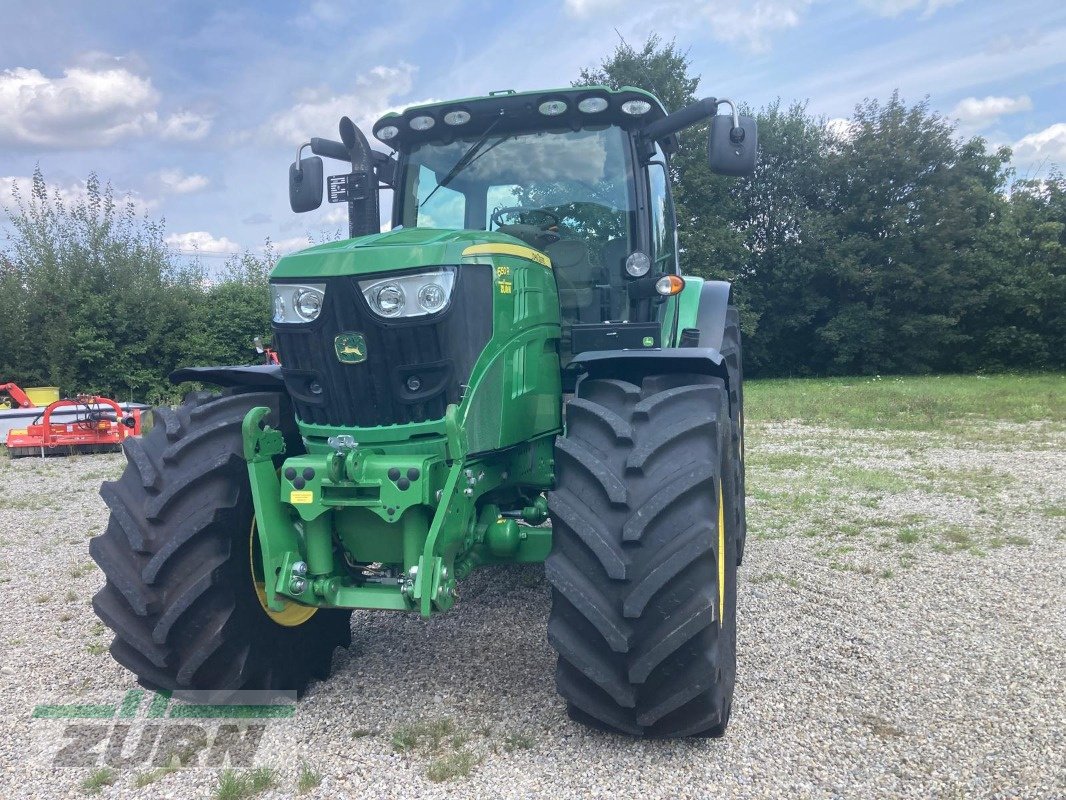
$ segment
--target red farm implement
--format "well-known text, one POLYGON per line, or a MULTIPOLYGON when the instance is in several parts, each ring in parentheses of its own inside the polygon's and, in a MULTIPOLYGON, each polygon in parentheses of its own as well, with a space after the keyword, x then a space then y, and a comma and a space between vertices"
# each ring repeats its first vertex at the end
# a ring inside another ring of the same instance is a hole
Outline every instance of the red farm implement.
POLYGON ((67 455, 77 453, 109 452, 118 450, 124 438, 141 434, 141 414, 137 407, 126 413, 115 400, 99 396, 81 395, 74 398, 62 399, 52 402, 24 429, 12 429, 8 434, 6 443, 10 457, 37 455, 67 455))

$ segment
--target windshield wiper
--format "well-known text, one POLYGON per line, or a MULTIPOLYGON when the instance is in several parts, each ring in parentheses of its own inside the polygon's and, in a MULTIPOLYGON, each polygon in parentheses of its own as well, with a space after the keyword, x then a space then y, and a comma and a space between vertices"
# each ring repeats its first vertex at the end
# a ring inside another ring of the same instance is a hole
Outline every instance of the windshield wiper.
POLYGON ((419 205, 419 209, 429 201, 439 188, 446 186, 464 169, 473 161, 495 127, 503 119, 502 114, 490 124, 479 138, 464 152, 451 169, 423 201, 419 205))

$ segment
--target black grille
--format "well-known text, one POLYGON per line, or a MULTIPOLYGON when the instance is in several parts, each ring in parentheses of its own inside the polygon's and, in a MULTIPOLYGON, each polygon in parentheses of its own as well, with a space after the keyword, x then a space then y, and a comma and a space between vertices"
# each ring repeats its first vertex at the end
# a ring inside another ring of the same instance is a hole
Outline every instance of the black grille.
MULTIPOLYGON (((490 265, 466 265, 456 270, 456 280, 449 307, 442 314, 405 320, 385 320, 371 313, 354 277, 328 278, 321 316, 312 323, 274 325, 285 383, 300 419, 308 423, 368 427, 443 419, 448 404, 458 402, 475 362, 492 335, 492 285, 490 265), (342 364, 336 356, 334 342, 340 333, 361 333, 365 337, 367 360, 361 364, 342 364), (410 378, 416 377, 419 387, 412 391, 410 378)), ((387 276, 363 275, 362 280, 387 276)))

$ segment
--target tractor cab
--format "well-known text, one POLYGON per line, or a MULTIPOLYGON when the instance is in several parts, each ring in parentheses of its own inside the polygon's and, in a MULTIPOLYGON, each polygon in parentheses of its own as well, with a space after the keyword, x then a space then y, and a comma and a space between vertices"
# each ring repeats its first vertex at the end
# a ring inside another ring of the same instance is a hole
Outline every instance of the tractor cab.
MULTIPOLYGON (((745 174, 753 168, 757 144, 754 120, 738 117, 731 101, 708 98, 670 115, 652 94, 633 88, 583 87, 542 92, 495 92, 485 97, 413 107, 381 118, 373 125, 373 136, 393 153, 372 152, 347 118, 341 125, 344 144, 313 139, 306 145, 315 153, 347 160, 354 153, 368 151, 368 168, 330 178, 329 201, 350 203, 351 237, 379 231, 373 186, 393 188, 391 229, 422 228, 496 232, 547 255, 554 269, 562 326, 560 357, 565 365, 578 350, 612 348, 619 341, 661 344, 677 336, 677 303, 671 300, 682 289, 683 281, 662 279, 679 273, 675 215, 669 188, 668 155, 676 149, 678 130, 713 116, 708 149, 712 168, 724 174, 745 174), (731 116, 715 117, 720 103, 731 106, 731 116)), ((320 163, 301 169, 305 159, 295 162, 289 174, 299 182, 307 172, 322 180, 320 163)), ((304 188, 309 207, 317 207, 323 190, 313 184, 304 188)), ((301 211, 299 189, 298 183, 291 190, 294 210, 301 211)))

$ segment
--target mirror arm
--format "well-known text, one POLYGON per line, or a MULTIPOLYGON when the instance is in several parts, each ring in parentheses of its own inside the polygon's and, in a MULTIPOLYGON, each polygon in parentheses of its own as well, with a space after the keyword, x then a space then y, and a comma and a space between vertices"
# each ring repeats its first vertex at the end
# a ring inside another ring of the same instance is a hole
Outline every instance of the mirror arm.
POLYGON ((336 160, 348 162, 351 158, 347 148, 343 143, 316 137, 310 140, 309 144, 314 154, 336 160))
POLYGON ((307 142, 299 146, 297 151, 297 155, 295 161, 295 170, 298 174, 302 173, 302 169, 301 165, 302 155, 303 150, 308 147, 311 147, 311 143, 307 142))
POLYGON ((713 97, 701 99, 650 124, 643 129, 644 136, 651 141, 658 141, 678 132, 683 129, 715 115, 719 102, 729 102, 724 100, 720 101, 713 97))

